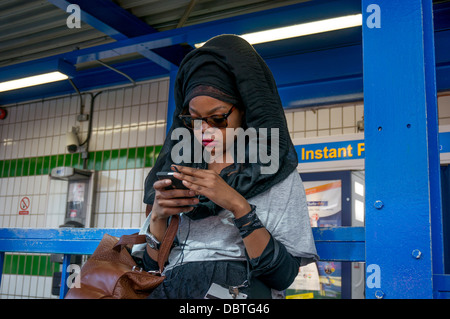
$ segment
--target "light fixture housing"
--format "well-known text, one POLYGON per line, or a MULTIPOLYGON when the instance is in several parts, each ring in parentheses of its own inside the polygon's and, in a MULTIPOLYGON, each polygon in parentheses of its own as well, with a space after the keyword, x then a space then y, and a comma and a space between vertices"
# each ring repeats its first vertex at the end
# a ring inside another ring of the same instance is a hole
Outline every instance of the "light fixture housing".
MULTIPOLYGON (((252 45, 262 43, 275 41, 292 38, 327 32, 354 27, 361 26, 362 24, 362 14, 353 14, 355 15, 350 15, 327 19, 310 22, 294 25, 276 28, 267 30, 239 35, 246 40, 252 45)), ((200 47, 206 42, 195 44, 196 49, 200 47)))
POLYGON ((5 92, 28 87, 64 80, 68 79, 74 76, 75 72, 75 67, 64 60, 58 59, 54 59, 50 60, 44 60, 38 63, 23 63, 6 67, 2 69, 2 73, 0 75, 0 92, 5 92))

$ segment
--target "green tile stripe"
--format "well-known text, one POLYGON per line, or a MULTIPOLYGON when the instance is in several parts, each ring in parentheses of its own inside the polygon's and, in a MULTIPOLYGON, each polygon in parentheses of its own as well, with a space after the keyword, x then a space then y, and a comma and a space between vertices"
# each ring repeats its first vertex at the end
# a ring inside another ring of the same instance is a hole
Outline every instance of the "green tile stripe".
MULTIPOLYGON (((100 171, 105 170, 130 169, 148 167, 152 167, 161 150, 162 146, 152 146, 89 152, 87 164, 87 169, 100 171)), ((42 175, 48 175, 53 168, 61 166, 69 166, 77 168, 83 168, 83 161, 79 153, 73 154, 65 154, 17 159, 5 160, 0 160, 0 178, 42 175)), ((50 262, 50 256, 30 255, 5 254, 3 274, 22 275, 52 276, 54 271, 59 271, 59 264, 50 262)))
MULTIPOLYGON (((90 152, 87 163, 87 169, 99 171, 104 170, 129 169, 152 167, 162 147, 162 145, 151 146, 90 152)), ((68 166, 81 169, 83 166, 83 160, 80 153, 64 154, 16 159, 4 160, 0 160, 0 178, 42 175, 48 175, 53 168, 61 166, 68 166)))
POLYGON ((40 255, 29 255, 9 254, 5 254, 3 270, 3 274, 16 275, 22 275, 45 276, 53 276, 54 271, 59 271, 60 265, 59 263, 51 262, 50 256, 40 255))

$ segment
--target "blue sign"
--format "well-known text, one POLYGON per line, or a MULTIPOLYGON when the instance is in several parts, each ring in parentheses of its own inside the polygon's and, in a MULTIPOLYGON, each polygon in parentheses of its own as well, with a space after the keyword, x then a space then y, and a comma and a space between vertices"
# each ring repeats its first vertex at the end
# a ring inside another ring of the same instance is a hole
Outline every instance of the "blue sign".
MULTIPOLYGON (((321 143, 300 145, 295 146, 298 155, 299 163, 301 163, 331 161, 357 159, 364 159, 365 155, 365 145, 364 140, 351 140, 347 141, 342 141, 321 143)), ((450 152, 450 132, 439 133, 440 151, 442 153, 446 153, 450 152)))
POLYGON ((297 152, 300 163, 313 162, 330 161, 343 160, 356 159, 360 159, 364 158, 364 140, 351 140, 349 141, 343 141, 323 143, 300 145, 296 145, 295 148, 297 152))

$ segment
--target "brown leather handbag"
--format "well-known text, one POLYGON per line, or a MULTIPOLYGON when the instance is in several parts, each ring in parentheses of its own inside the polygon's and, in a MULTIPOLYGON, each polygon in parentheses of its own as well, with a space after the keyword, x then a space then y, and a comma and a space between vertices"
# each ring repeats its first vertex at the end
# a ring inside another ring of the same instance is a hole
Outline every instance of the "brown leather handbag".
POLYGON ((66 294, 65 299, 145 299, 156 287, 162 283, 165 277, 161 275, 170 252, 175 237, 178 229, 179 215, 174 215, 171 220, 160 247, 158 253, 151 252, 147 249, 151 256, 157 260, 159 267, 159 271, 147 272, 139 268, 125 246, 144 243, 146 242, 145 235, 125 235, 119 238, 105 234, 102 239, 99 245, 83 266, 80 273, 80 288, 73 287, 66 294))

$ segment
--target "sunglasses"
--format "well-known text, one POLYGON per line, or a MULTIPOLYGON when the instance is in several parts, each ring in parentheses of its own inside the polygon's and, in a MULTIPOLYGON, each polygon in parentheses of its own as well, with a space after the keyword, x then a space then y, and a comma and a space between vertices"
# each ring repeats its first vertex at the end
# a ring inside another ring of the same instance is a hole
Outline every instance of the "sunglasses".
POLYGON ((209 126, 217 128, 226 128, 228 124, 228 123, 227 119, 235 108, 234 104, 229 111, 225 114, 219 115, 215 115, 207 117, 193 117, 189 115, 178 115, 178 116, 183 122, 183 123, 187 128, 192 129, 194 128, 194 121, 200 120, 201 121, 205 121, 209 126))

